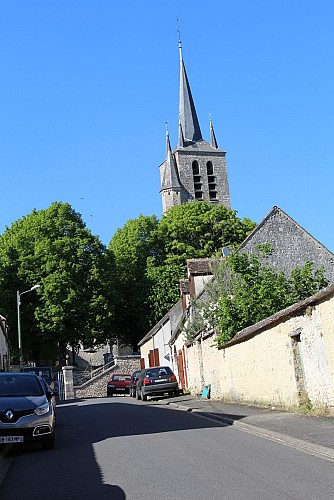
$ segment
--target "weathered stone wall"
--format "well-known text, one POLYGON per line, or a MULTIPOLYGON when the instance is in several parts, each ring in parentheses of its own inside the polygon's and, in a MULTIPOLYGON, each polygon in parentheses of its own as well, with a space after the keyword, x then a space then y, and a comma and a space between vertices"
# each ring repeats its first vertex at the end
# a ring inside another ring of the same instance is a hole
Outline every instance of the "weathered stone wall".
POLYGON ((95 348, 90 351, 80 348, 78 353, 75 358, 76 365, 82 367, 87 367, 89 366, 96 367, 100 366, 104 364, 104 354, 110 353, 110 348, 108 344, 95 348))
POLYGON ((174 151, 180 180, 184 188, 181 193, 181 203, 186 203, 195 199, 194 183, 192 165, 194 161, 198 162, 202 186, 203 200, 210 201, 209 189, 207 171, 207 162, 211 161, 213 168, 217 195, 216 202, 230 209, 230 198, 226 164, 226 153, 221 150, 214 151, 206 141, 174 151))
POLYGON ((256 246, 260 244, 271 243, 274 250, 273 254, 265 261, 273 268, 283 272, 287 275, 290 275, 292 269, 303 266, 306 260, 314 262, 316 268, 324 267, 326 277, 330 283, 334 283, 334 255, 293 220, 278 207, 274 207, 268 215, 254 230, 241 246, 240 250, 249 253, 256 252, 256 246))
POLYGON ((115 365, 111 368, 107 370, 103 373, 83 384, 82 386, 74 387, 74 392, 75 398, 105 397, 107 396, 107 382, 112 372, 128 373, 131 374, 136 370, 140 369, 140 356, 125 356, 123 357, 119 357, 115 359, 115 365))

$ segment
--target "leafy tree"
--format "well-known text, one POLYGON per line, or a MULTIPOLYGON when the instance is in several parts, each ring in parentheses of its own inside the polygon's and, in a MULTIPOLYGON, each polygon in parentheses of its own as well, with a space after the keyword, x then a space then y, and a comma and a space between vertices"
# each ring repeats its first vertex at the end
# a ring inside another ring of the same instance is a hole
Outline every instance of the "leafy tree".
POLYGON ((195 336, 197 332, 206 329, 214 329, 219 332, 217 342, 221 344, 229 340, 240 330, 270 316, 296 302, 314 294, 328 284, 325 278, 323 269, 314 270, 313 263, 306 261, 303 267, 294 269, 291 274, 291 278, 287 278, 282 272, 278 272, 263 264, 272 251, 269 245, 259 245, 258 254, 234 253, 221 263, 216 266, 214 279, 206 288, 205 296, 193 304, 194 312, 194 322, 189 324, 185 330, 189 340, 195 336))
POLYGON ((157 247, 154 234, 159 222, 155 216, 146 216, 140 215, 138 219, 130 220, 121 228, 117 230, 109 244, 109 249, 112 253, 114 258, 113 280, 112 285, 115 314, 112 324, 114 334, 122 341, 130 343, 135 347, 138 341, 146 334, 150 327, 150 319, 151 311, 148 303, 149 287, 149 281, 146 274, 147 258, 155 256, 157 247))
POLYGON ((161 255, 165 261, 170 262, 185 263, 186 259, 193 258, 210 257, 220 252, 224 246, 231 248, 236 248, 254 228, 256 224, 247 218, 239 219, 236 211, 230 210, 221 205, 212 205, 208 202, 196 202, 176 206, 171 208, 160 221, 156 236, 160 244, 161 255))
POLYGON ((0 239, 0 300, 1 308, 9 323, 12 346, 17 346, 16 290, 24 291, 36 284, 41 285, 37 290, 22 297, 22 321, 23 353, 31 359, 38 360, 41 354, 45 359, 51 359, 53 346, 69 344, 75 347, 81 340, 91 343, 104 341, 111 337, 110 327, 111 309, 110 294, 111 257, 102 243, 86 227, 80 215, 73 210, 68 203, 55 202, 46 210, 34 211, 16 222, 4 232, 0 239))
POLYGON ((328 285, 328 280, 324 276, 324 272, 323 268, 315 270, 313 268, 313 263, 307 260, 304 267, 292 270, 291 275, 291 284, 290 295, 289 300, 293 303, 306 298, 314 294, 321 289, 328 285))
POLYGON ((153 325, 180 299, 180 291, 179 282, 185 275, 185 265, 174 263, 169 263, 158 267, 154 265, 154 261, 150 259, 147 266, 147 277, 150 284, 149 294, 147 301, 150 311, 150 324, 153 325))

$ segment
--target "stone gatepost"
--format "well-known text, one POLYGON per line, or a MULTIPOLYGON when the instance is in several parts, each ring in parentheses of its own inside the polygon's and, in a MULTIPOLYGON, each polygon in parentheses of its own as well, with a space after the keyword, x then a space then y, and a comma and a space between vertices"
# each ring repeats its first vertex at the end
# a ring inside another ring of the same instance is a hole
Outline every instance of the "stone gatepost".
POLYGON ((64 379, 64 388, 65 400, 74 399, 74 394, 73 373, 73 367, 71 366, 64 366, 62 367, 64 379))

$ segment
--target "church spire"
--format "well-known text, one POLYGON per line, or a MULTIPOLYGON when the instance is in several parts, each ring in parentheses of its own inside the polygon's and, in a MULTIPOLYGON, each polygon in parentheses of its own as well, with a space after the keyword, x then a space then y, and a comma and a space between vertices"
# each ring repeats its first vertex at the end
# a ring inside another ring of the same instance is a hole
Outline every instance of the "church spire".
POLYGON ((183 147, 185 146, 185 142, 182 127, 180 117, 179 118, 178 135, 178 147, 183 147))
POLYGON ((210 144, 213 148, 218 149, 218 145, 214 131, 211 116, 210 119, 210 144))
POLYGON ((196 112, 187 76, 182 55, 182 46, 179 31, 179 41, 180 63, 180 82, 179 105, 179 129, 183 133, 184 144, 181 144, 180 137, 180 132, 179 135, 179 147, 185 146, 187 142, 196 142, 202 140, 202 136, 199 123, 196 112))
POLYGON ((166 123, 166 166, 162 184, 161 190, 168 189, 172 189, 178 192, 181 188, 178 176, 176 163, 174 157, 171 147, 170 143, 168 127, 166 123))

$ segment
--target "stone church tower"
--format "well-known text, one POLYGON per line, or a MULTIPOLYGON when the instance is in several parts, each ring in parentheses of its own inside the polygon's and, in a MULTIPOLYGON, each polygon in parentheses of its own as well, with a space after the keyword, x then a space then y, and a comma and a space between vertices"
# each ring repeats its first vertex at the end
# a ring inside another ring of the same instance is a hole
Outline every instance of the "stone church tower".
POLYGON ((160 192, 162 196, 163 213, 167 212, 170 207, 191 202, 195 200, 202 201, 208 201, 212 204, 221 204, 230 209, 230 197, 226 166, 226 153, 218 147, 211 119, 210 123, 210 143, 203 140, 182 56, 182 46, 179 38, 180 67, 179 116, 178 146, 172 151, 168 131, 166 133, 166 160, 161 164, 160 169, 161 188, 160 192))

